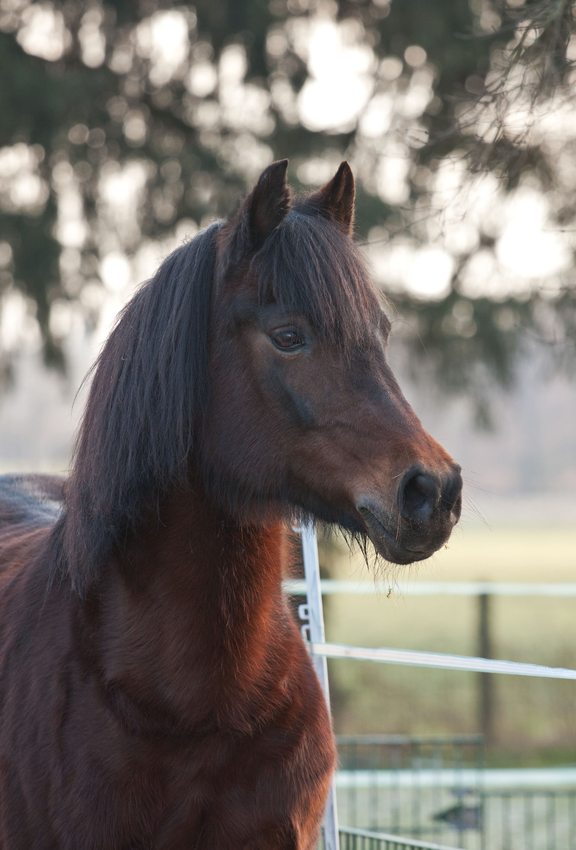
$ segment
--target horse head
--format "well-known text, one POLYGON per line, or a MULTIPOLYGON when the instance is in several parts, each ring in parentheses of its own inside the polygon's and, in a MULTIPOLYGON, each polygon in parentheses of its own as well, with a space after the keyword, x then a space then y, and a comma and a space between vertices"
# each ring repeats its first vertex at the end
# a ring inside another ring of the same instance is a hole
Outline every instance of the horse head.
POLYGON ((387 362, 386 351, 391 325, 361 257, 351 238, 354 212, 354 179, 348 164, 343 162, 333 179, 309 197, 293 201, 286 180, 287 160, 268 167, 232 219, 218 232, 216 274, 212 295, 209 337, 210 397, 204 431, 204 464, 215 494, 238 514, 249 515, 263 506, 307 514, 371 539, 378 553, 391 562, 403 564, 427 558, 447 540, 461 512, 461 470, 439 444, 428 435, 402 393, 387 362))

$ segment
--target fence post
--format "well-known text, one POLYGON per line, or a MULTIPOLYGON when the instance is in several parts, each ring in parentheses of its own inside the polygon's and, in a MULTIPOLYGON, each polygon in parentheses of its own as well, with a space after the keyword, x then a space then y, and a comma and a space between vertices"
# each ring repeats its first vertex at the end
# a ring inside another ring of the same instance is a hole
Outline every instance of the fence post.
MULTIPOLYGON (((479 723, 481 731, 487 744, 491 744, 493 733, 493 684, 492 673, 480 672, 479 677, 479 723)), ((483 593, 478 596, 478 656, 489 659, 493 658, 490 621, 491 598, 489 594, 483 593)))
MULTIPOLYGON (((325 643, 325 637, 318 551, 316 535, 313 526, 308 524, 302 526, 300 530, 301 536, 304 568, 307 591, 307 600, 310 644, 325 643)), ((333 777, 324 817, 324 844, 325 850, 339 850, 339 838, 335 786, 335 782, 333 777)), ((312 654, 312 660, 321 685, 330 711, 330 703, 327 661, 326 657, 312 654)))

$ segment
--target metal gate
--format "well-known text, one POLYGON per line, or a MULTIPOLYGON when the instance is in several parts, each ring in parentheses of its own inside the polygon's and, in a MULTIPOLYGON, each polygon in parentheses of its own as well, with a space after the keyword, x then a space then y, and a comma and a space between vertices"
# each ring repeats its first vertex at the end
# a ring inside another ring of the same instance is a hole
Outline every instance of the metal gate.
POLYGON ((338 807, 343 823, 374 833, 384 833, 471 850, 576 850, 576 768, 493 770, 484 768, 483 738, 479 735, 432 736, 372 735, 370 736, 339 736, 340 769, 336 778, 338 807))
MULTIPOLYGON (((431 756, 432 762, 426 767, 420 749, 417 759, 407 769, 400 766, 343 770, 336 778, 340 792, 338 796, 335 781, 331 786, 324 820, 325 850, 338 850, 341 835, 354 836, 354 841, 388 842, 388 846, 432 848, 434 844, 409 835, 415 831, 436 835, 444 829, 451 830, 449 845, 474 850, 576 850, 576 776, 573 788, 558 790, 532 788, 529 794, 511 788, 505 793, 489 793, 473 773, 482 770, 475 756, 472 768, 459 764, 446 768, 434 764, 442 750, 436 747, 431 756), (390 834, 364 833, 363 828, 338 829, 337 801, 344 789, 350 792, 347 800, 350 809, 343 819, 357 821, 360 804, 368 811, 368 821, 373 820, 369 812, 378 812, 377 820, 383 819, 409 836, 404 839, 390 834), (447 788, 452 796, 449 806, 443 796, 447 788), (383 787, 387 793, 379 800, 379 793, 383 787), (402 826, 408 817, 412 826, 402 826), (492 823, 498 824, 492 838, 492 823)), ((329 695, 326 658, 345 658, 441 669, 467 670, 484 674, 490 673, 576 680, 576 670, 497 660, 386 648, 372 649, 325 643, 318 553, 315 532, 310 524, 294 530, 301 532, 307 603, 299 607, 303 635, 306 639, 329 706, 329 695)), ((403 745, 391 743, 392 751, 403 745)), ((381 847, 383 843, 363 845, 381 847)))
POLYGON ((483 829, 483 799, 480 793, 484 760, 484 748, 482 735, 426 736, 388 735, 363 735, 337 737, 340 766, 336 780, 339 813, 343 823, 354 827, 461 847, 468 846, 464 841, 472 835, 476 838, 475 845, 480 845, 483 829))

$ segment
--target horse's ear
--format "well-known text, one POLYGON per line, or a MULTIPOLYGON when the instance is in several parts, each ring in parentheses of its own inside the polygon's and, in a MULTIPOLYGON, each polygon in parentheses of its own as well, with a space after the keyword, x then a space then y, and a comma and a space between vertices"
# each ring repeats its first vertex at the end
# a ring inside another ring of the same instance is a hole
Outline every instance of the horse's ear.
POLYGON ((289 211, 291 197, 286 178, 288 159, 275 162, 267 167, 261 175, 255 187, 245 200, 244 207, 253 248, 257 250, 267 237, 281 222, 289 211))
POLYGON ((343 161, 334 177, 324 186, 309 197, 306 204, 313 206, 326 217, 339 223, 348 235, 352 235, 354 223, 355 182, 353 174, 348 162, 343 161))

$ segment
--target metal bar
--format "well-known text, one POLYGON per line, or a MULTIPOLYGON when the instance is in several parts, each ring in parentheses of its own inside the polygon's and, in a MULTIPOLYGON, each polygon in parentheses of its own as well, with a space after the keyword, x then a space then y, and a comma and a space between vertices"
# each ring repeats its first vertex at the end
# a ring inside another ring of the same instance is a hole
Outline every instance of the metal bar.
POLYGON ((419 780, 421 766, 421 747, 417 742, 413 742, 410 748, 410 764, 413 776, 412 799, 412 826, 411 830, 412 832, 420 827, 420 800, 421 792, 419 780))
MULTIPOLYGON (((379 828, 378 817, 378 788, 374 782, 369 792, 368 807, 368 816, 367 821, 369 829, 372 830, 379 828)), ((368 754, 367 766, 370 771, 375 771, 379 768, 378 761, 378 750, 374 747, 370 747, 368 754)))
POLYGON ((484 742, 481 740, 474 744, 474 767, 476 774, 476 781, 474 786, 479 794, 480 820, 480 850, 486 850, 487 825, 486 821, 487 817, 487 809, 483 793, 484 787, 483 775, 484 769, 484 742))
MULTIPOLYGON (((356 798, 357 794, 355 784, 352 782, 347 790, 347 822, 349 825, 356 826, 357 814, 358 816, 356 798)), ((358 766, 358 745, 353 745, 349 752, 349 761, 351 769, 356 770, 358 766)))
POLYGON ((547 850, 554 850, 555 846, 555 841, 554 839, 555 835, 556 795, 550 793, 546 796, 547 808, 546 826, 547 838, 547 850))
MULTIPOLYGON (((390 796, 391 802, 391 819, 392 827, 395 831, 399 829, 402 815, 401 808, 401 803, 400 786, 398 781, 402 767, 402 752, 400 746, 393 746, 391 749, 391 770, 392 792, 390 796)), ((337 784, 339 780, 339 775, 337 775, 337 784)))
MULTIPOLYGON (((328 674, 326 657, 317 652, 317 647, 324 645, 325 637, 318 551, 316 536, 313 525, 303 525, 300 530, 302 546, 304 570, 307 589, 307 597, 309 620, 310 646, 312 654, 312 660, 326 699, 328 710, 330 714, 330 700, 328 674)), ((339 850, 338 820, 337 813, 335 783, 333 778, 330 787, 324 818, 324 836, 325 850, 339 850)))
POLYGON ((511 799, 509 795, 503 796, 501 801, 502 807, 502 827, 503 845, 508 848, 511 847, 511 834, 510 811, 511 799))
MULTIPOLYGON (((434 769, 429 767, 420 771, 419 780, 421 788, 432 788, 436 785, 443 788, 452 788, 462 786, 482 789, 486 792, 499 789, 503 792, 509 789, 539 789, 543 791, 550 789, 564 789, 576 792, 576 768, 485 768, 478 784, 478 771, 473 767, 463 768, 459 771, 454 764, 451 768, 434 769)), ((357 790, 370 788, 373 782, 380 788, 392 790, 397 788, 404 789, 412 789, 413 773, 409 768, 400 769, 398 759, 389 770, 339 770, 336 774, 336 784, 339 789, 346 789, 353 785, 357 790)))
POLYGON ((339 644, 325 643, 312 646, 312 651, 317 655, 334 658, 347 658, 413 666, 515 675, 561 679, 576 680, 576 670, 497 660, 387 648, 378 649, 354 647, 339 644))
MULTIPOLYGON (((432 755, 432 766, 434 770, 438 771, 442 769, 444 765, 444 756, 442 744, 441 742, 436 742, 433 744, 432 755)), ((439 812, 442 804, 442 790, 440 786, 435 783, 432 790, 432 806, 434 812, 439 812)))
POLYGON ((400 837, 401 836, 385 833, 375 832, 354 828, 343 827, 339 830, 341 835, 352 835, 361 838, 370 839, 387 842, 395 846, 419 850, 457 850, 457 848, 442 845, 435 843, 400 837))
POLYGON ((412 735, 404 734, 371 734, 349 735, 336 735, 337 745, 354 745, 360 743, 364 745, 408 745, 415 741, 422 745, 453 744, 458 743, 462 744, 481 745, 484 737, 479 733, 468 733, 442 734, 431 735, 421 734, 412 735))
POLYGON ((527 794, 524 799, 524 838, 528 841, 527 850, 534 850, 534 794, 527 794))
MULTIPOLYGON (((490 595, 501 596, 529 596, 576 597, 576 583, 469 582, 447 582, 415 581, 410 584, 390 584, 383 582, 339 580, 324 579, 320 583, 322 595, 339 594, 346 594, 366 596, 379 595, 386 599, 391 589, 394 596, 418 596, 441 595, 472 596, 490 595)), ((284 582, 284 590, 291 595, 306 595, 306 585, 304 580, 288 580, 284 582)))
MULTIPOLYGON (((349 802, 348 817, 350 817, 350 812, 352 812, 352 826, 356 826, 358 817, 358 796, 355 782, 352 782, 349 788, 348 798, 349 802)), ((359 749, 357 745, 353 749, 353 759, 352 763, 353 777, 357 776, 359 761, 359 749)))

